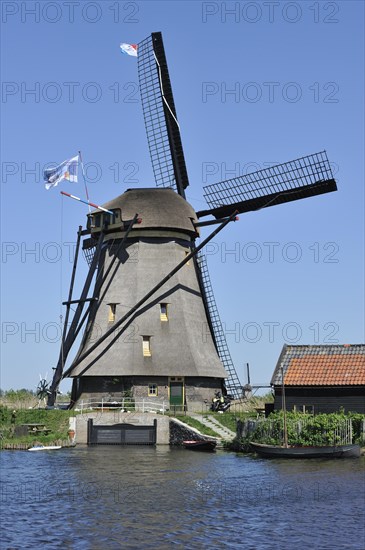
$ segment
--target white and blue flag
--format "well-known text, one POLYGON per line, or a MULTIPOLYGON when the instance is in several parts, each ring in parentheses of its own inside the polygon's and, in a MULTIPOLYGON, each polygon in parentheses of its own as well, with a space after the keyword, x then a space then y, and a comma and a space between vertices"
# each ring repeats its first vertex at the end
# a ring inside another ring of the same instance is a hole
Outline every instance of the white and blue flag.
POLYGON ((72 182, 77 183, 78 179, 77 177, 77 173, 79 161, 79 155, 78 155, 68 160, 65 161, 56 167, 44 170, 43 176, 44 174, 45 188, 48 190, 53 187, 57 186, 61 181, 66 180, 72 182))

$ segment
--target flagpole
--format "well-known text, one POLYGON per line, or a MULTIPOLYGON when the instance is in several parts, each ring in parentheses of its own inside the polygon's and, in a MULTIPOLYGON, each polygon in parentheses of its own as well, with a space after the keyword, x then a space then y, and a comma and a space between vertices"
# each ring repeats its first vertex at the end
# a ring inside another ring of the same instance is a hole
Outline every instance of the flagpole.
POLYGON ((80 198, 70 194, 63 191, 60 191, 60 194, 68 197, 81 202, 88 205, 90 207, 91 206, 104 212, 114 215, 114 212, 94 203, 91 203, 93 202, 83 200, 80 198))
POLYGON ((80 160, 82 174, 85 188, 87 202, 88 204, 89 212, 90 214, 91 210, 89 202, 89 197, 88 190, 86 182, 85 174, 84 170, 84 166, 82 158, 81 151, 78 151, 79 156, 80 160))

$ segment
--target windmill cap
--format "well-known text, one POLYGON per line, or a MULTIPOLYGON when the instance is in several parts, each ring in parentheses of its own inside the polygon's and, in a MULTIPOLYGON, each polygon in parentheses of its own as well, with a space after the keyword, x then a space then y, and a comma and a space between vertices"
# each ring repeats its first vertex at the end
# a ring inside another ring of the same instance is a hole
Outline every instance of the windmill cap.
MULTIPOLYGON (((197 223, 197 216, 191 205, 171 188, 139 188, 137 189, 129 189, 121 195, 102 205, 102 207, 108 210, 113 210, 120 209, 123 222, 133 219, 136 213, 142 221, 138 225, 138 229, 166 229, 183 232, 193 236, 198 236, 198 230, 194 227, 194 223, 197 223)), ((94 214, 101 210, 96 210, 91 213, 94 214)))

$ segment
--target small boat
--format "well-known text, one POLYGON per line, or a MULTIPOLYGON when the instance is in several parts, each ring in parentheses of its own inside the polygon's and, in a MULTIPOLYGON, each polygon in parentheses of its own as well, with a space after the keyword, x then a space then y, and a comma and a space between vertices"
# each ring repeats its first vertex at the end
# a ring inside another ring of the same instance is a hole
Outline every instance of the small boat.
POLYGON ((360 457, 360 446, 355 444, 332 446, 291 446, 269 445, 251 442, 250 444, 252 449, 258 454, 263 457, 272 458, 347 458, 360 457))
POLYGON ((186 449, 201 451, 210 452, 215 451, 216 446, 217 442, 213 440, 186 440, 182 442, 184 443, 183 444, 186 449))
POLYGON ((36 445, 28 449, 28 451, 42 451, 57 450, 63 448, 60 446, 52 446, 36 445))

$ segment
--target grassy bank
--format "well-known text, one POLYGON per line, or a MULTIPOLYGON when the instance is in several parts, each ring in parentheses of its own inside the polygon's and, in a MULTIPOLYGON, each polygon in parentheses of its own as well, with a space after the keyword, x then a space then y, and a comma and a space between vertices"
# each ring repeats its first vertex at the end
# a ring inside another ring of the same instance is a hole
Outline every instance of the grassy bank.
POLYGON ((189 426, 194 428, 200 432, 201 434, 206 435, 212 437, 219 437, 219 435, 209 427, 203 424, 197 420, 191 417, 185 415, 178 418, 180 420, 189 426))
POLYGON ((68 438, 69 418, 75 414, 73 411, 33 409, 29 410, 19 409, 14 412, 8 408, 0 406, 0 423, 1 445, 3 447, 8 444, 27 444, 30 446, 36 443, 48 444, 68 438), (26 436, 15 436, 15 427, 26 424, 42 424, 49 430, 49 434, 30 434, 26 436))

